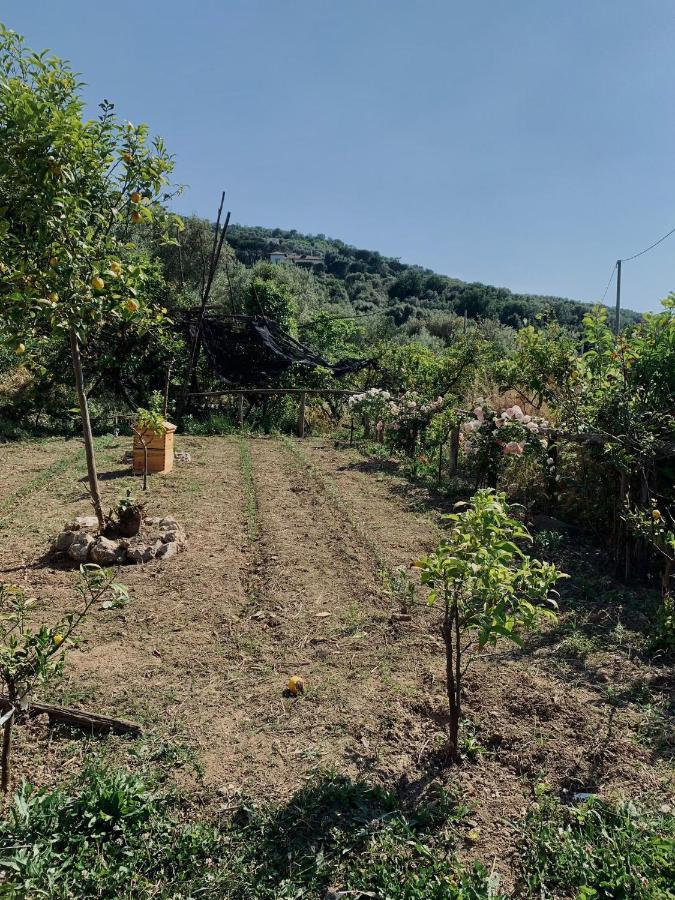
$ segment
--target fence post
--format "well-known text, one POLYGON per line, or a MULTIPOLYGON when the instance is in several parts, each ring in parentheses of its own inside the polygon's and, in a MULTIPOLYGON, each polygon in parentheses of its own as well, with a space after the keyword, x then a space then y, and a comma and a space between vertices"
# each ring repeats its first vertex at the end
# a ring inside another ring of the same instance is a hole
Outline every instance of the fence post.
POLYGON ((452 429, 450 437, 450 448, 449 473, 452 477, 457 474, 458 466, 459 442, 460 432, 459 426, 452 429))
POLYGON ((352 417, 350 421, 350 430, 349 445, 353 447, 354 427, 354 418, 352 417))
POLYGON ((238 397, 238 403, 237 424, 239 429, 243 428, 243 422, 244 414, 243 410, 244 404, 244 396, 241 392, 238 397))
POLYGON ((305 430, 305 401, 306 397, 305 392, 302 392, 300 396, 300 401, 298 421, 298 435, 300 438, 304 438, 305 430))

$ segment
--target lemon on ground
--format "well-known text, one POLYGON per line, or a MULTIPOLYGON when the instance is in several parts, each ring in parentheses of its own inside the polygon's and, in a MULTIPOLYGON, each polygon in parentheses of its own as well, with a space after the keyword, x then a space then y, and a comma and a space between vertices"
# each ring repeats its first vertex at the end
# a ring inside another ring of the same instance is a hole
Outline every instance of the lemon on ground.
POLYGON ((126 301, 124 305, 127 311, 134 314, 140 309, 139 304, 137 300, 131 298, 126 301))
POLYGON ((47 296, 48 300, 49 300, 53 303, 54 303, 58 302, 59 296, 57 292, 50 292, 47 296))
POLYGON ((16 348, 15 352, 19 355, 20 355, 26 352, 26 348, 24 343, 19 343, 16 348))
POLYGON ((116 275, 117 275, 121 274, 122 268, 121 264, 117 261, 113 261, 110 265, 110 270, 116 275))
POLYGON ((91 281, 91 285, 96 291, 100 291, 104 289, 105 283, 103 279, 99 276, 94 276, 91 281))
POLYGON ((661 514, 659 510, 658 509, 654 509, 651 514, 654 521, 659 521, 661 518, 661 514))
POLYGON ((50 267, 54 267, 57 266, 58 262, 58 257, 56 256, 51 256, 49 259, 49 263, 50 267))
POLYGON ((304 683, 304 679, 300 676, 296 675, 292 675, 289 679, 288 684, 288 689, 289 693, 293 696, 304 693, 305 684, 304 683))
POLYGON ((62 643, 64 639, 63 635, 59 633, 55 633, 52 638, 54 644, 58 647, 62 643))

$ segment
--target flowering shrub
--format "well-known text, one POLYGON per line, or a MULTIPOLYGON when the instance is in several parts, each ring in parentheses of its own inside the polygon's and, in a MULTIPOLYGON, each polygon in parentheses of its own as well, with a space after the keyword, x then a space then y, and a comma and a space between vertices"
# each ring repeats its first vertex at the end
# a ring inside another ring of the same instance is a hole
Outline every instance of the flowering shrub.
POLYGON ((493 410, 480 399, 469 417, 462 425, 461 443, 465 452, 473 457, 474 462, 479 480, 486 480, 491 486, 495 485, 505 457, 520 457, 527 456, 541 461, 551 471, 555 461, 547 456, 548 440, 545 433, 550 423, 545 419, 524 413, 520 406, 514 405, 501 410, 493 410))
POLYGON ((351 396, 348 401, 348 407, 351 414, 363 418, 366 434, 369 434, 371 422, 376 422, 377 433, 382 433, 387 416, 391 395, 388 391, 377 388, 372 388, 367 391, 351 396))
POLYGON ((416 391, 407 391, 403 396, 389 404, 390 442, 394 447, 399 447, 412 456, 415 452, 418 438, 428 427, 434 415, 442 411, 445 403, 443 397, 439 396, 434 401, 424 400, 416 391))

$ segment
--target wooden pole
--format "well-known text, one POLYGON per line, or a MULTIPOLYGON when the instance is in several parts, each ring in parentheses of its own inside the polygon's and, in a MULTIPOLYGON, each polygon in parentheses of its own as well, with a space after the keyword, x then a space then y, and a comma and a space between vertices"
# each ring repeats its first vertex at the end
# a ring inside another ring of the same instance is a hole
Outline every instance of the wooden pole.
POLYGON ((443 442, 439 446, 439 456, 438 463, 437 480, 440 485, 442 478, 443 454, 443 442))
POLYGON ((237 425, 240 430, 243 427, 244 415, 244 395, 242 392, 238 397, 237 425))
POLYGON ((615 332, 618 337, 620 330, 620 315, 621 293, 621 266, 622 262, 620 258, 616 263, 617 271, 616 303, 615 316, 615 332))
POLYGON ((350 421, 350 430, 349 445, 353 447, 354 427, 354 418, 352 417, 350 421))
POLYGON ((458 425, 452 429, 450 437, 450 449, 449 474, 453 476, 457 474, 458 467, 459 445, 460 430, 458 425))
MULTIPOLYGON (((142 727, 135 723, 83 710, 67 708, 40 702, 32 701, 25 712, 30 717, 46 714, 49 718, 50 723, 57 722, 91 731, 103 732, 108 731, 119 734, 128 734, 136 736, 142 734, 142 727)), ((0 697, 0 709, 9 710, 12 705, 7 697, 0 697)))
POLYGON ((298 436, 303 439, 305 435, 305 414, 306 396, 303 391, 300 396, 300 400, 298 422, 298 436))

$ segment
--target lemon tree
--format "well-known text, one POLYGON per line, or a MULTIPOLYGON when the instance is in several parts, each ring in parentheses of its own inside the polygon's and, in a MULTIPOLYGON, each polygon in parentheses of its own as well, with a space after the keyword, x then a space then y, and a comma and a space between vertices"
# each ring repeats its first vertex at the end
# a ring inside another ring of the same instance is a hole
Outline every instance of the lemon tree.
POLYGON ((98 483, 81 356, 88 339, 104 324, 119 323, 120 327, 142 327, 158 315, 144 300, 143 286, 148 261, 133 239, 134 226, 163 217, 160 204, 173 163, 161 139, 150 140, 147 126, 119 121, 110 102, 102 102, 98 118, 86 119, 80 83, 68 64, 53 56, 28 50, 20 36, 0 25, 0 292, 0 332, 19 358, 39 359, 40 349, 56 336, 68 342, 83 429, 91 497, 101 528, 105 521, 98 483))
POLYGON ((556 582, 565 576, 552 564, 531 558, 523 552, 519 544, 532 539, 525 527, 510 514, 504 495, 485 489, 476 493, 469 504, 461 503, 458 507, 466 507, 462 512, 444 516, 450 530, 434 552, 415 563, 420 572, 422 583, 431 588, 427 601, 442 606, 441 631, 446 651, 446 685, 449 707, 449 756, 452 761, 458 759, 462 688, 465 673, 477 653, 505 638, 521 644, 521 633, 535 626, 541 618, 555 616, 550 606, 556 606, 552 596, 556 582))

